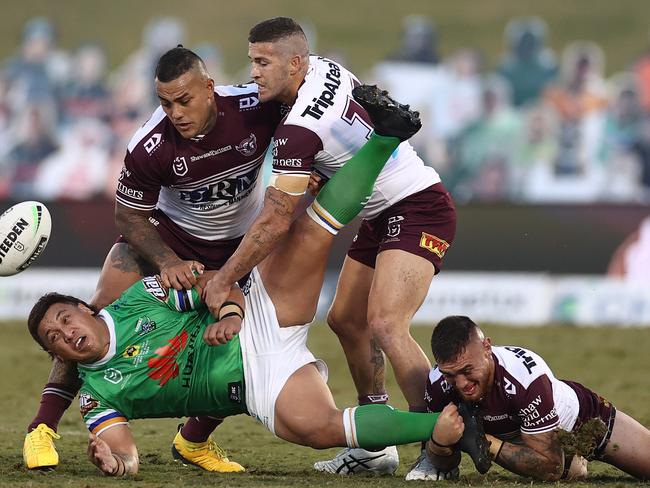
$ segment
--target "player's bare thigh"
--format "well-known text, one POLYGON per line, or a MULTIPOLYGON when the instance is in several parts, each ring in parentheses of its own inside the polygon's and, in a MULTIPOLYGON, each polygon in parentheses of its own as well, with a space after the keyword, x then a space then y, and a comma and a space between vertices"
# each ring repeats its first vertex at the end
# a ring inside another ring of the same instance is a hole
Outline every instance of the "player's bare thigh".
POLYGON ((277 398, 275 405, 275 413, 274 428, 277 436, 290 442, 317 448, 322 448, 346 445, 342 412, 336 408, 331 392, 314 363, 309 363, 300 368, 290 376, 277 398))
POLYGON ((304 214, 293 223, 287 236, 271 255, 266 258, 258 267, 265 287, 275 306, 278 319, 281 327, 306 324, 313 320, 324 278, 329 254, 334 236, 312 220, 307 214, 304 214))
POLYGON ((618 410, 616 416, 610 439, 605 449, 603 460, 636 477, 642 479, 650 479, 650 431, 637 421, 625 413, 618 410))
POLYGON ((106 258, 99 278, 95 292, 91 300, 92 304, 99 308, 102 308, 116 300, 121 294, 125 290, 143 277, 155 273, 155 270, 132 249, 128 243, 124 242, 118 242, 113 245, 106 258))

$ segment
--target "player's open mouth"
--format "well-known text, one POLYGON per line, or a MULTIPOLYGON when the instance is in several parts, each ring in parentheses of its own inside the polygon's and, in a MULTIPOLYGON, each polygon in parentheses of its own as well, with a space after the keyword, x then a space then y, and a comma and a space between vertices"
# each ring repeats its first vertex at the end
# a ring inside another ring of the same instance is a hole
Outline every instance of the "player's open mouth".
POLYGON ((79 351, 80 350, 81 350, 86 341, 86 336, 81 336, 76 340, 75 345, 75 349, 79 351))
POLYGON ((188 122, 184 123, 180 123, 176 124, 176 126, 179 130, 184 131, 188 130, 191 126, 192 125, 191 122, 188 122))
POLYGON ((462 391, 465 396, 470 396, 476 392, 477 386, 476 384, 472 384, 472 385, 465 388, 462 391))

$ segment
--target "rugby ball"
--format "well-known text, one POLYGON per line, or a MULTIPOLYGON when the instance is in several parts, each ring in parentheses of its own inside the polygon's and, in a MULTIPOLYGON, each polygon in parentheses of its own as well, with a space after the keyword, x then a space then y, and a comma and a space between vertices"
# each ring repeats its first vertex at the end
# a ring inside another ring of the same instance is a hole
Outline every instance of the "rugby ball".
POLYGON ((0 276, 10 276, 18 273, 29 267, 45 249, 51 233, 51 217, 49 211, 42 203, 34 201, 26 201, 13 206, 0 215, 0 276))

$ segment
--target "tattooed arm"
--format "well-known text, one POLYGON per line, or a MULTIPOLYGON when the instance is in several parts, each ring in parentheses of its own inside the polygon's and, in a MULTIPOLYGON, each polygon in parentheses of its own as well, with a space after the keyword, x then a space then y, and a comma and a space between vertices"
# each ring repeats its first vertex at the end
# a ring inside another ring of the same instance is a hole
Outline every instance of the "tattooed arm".
POLYGON ((135 251, 159 270, 164 286, 174 288, 178 290, 191 288, 197 282, 193 270, 203 272, 203 264, 196 261, 183 261, 162 239, 156 228, 150 221, 151 212, 135 210, 116 202, 115 216, 117 229, 124 237, 135 251))
MULTIPOLYGON (((213 315, 217 312, 228 294, 233 283, 244 276, 272 252, 277 243, 286 235, 292 223, 295 211, 303 195, 291 195, 272 187, 268 187, 265 195, 263 208, 260 214, 254 222, 235 252, 208 283, 205 289, 205 301, 213 315)), ((307 180, 303 183, 306 189, 307 180)))
POLYGON ((553 481, 559 480, 562 474, 564 466, 564 454, 557 435, 555 431, 532 435, 523 433, 521 437, 523 445, 518 445, 502 441, 490 435, 485 436, 491 444, 490 451, 495 462, 506 469, 515 473, 540 480, 553 481))

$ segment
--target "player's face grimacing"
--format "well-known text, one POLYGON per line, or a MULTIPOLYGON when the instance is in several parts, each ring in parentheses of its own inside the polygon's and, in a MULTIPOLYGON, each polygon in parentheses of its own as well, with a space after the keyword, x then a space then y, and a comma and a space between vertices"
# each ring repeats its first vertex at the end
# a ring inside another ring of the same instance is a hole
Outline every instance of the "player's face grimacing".
POLYGON ((46 312, 38 327, 38 335, 47 350, 56 356, 66 361, 87 363, 96 361, 107 353, 110 341, 108 329, 93 314, 92 310, 81 304, 55 303, 46 312))
POLYGON ((173 80, 168 82, 156 81, 156 91, 164 111, 182 137, 188 139, 199 135, 208 133, 214 125, 216 118, 216 104, 214 100, 214 82, 198 69, 192 69, 173 80))
POLYGON ((282 47, 281 43, 265 42, 260 42, 256 43, 249 43, 248 56, 251 63, 251 77, 258 87, 259 99, 262 103, 271 100, 277 100, 291 104, 294 102, 295 94, 291 94, 289 89, 291 61, 291 57, 283 53, 282 47))
POLYGON ((475 337, 467 346, 463 353, 459 355, 456 359, 448 362, 438 363, 438 367, 447 382, 454 387, 464 401, 478 402, 488 393, 493 377, 493 365, 491 359, 491 350, 489 338, 484 340, 475 337))

